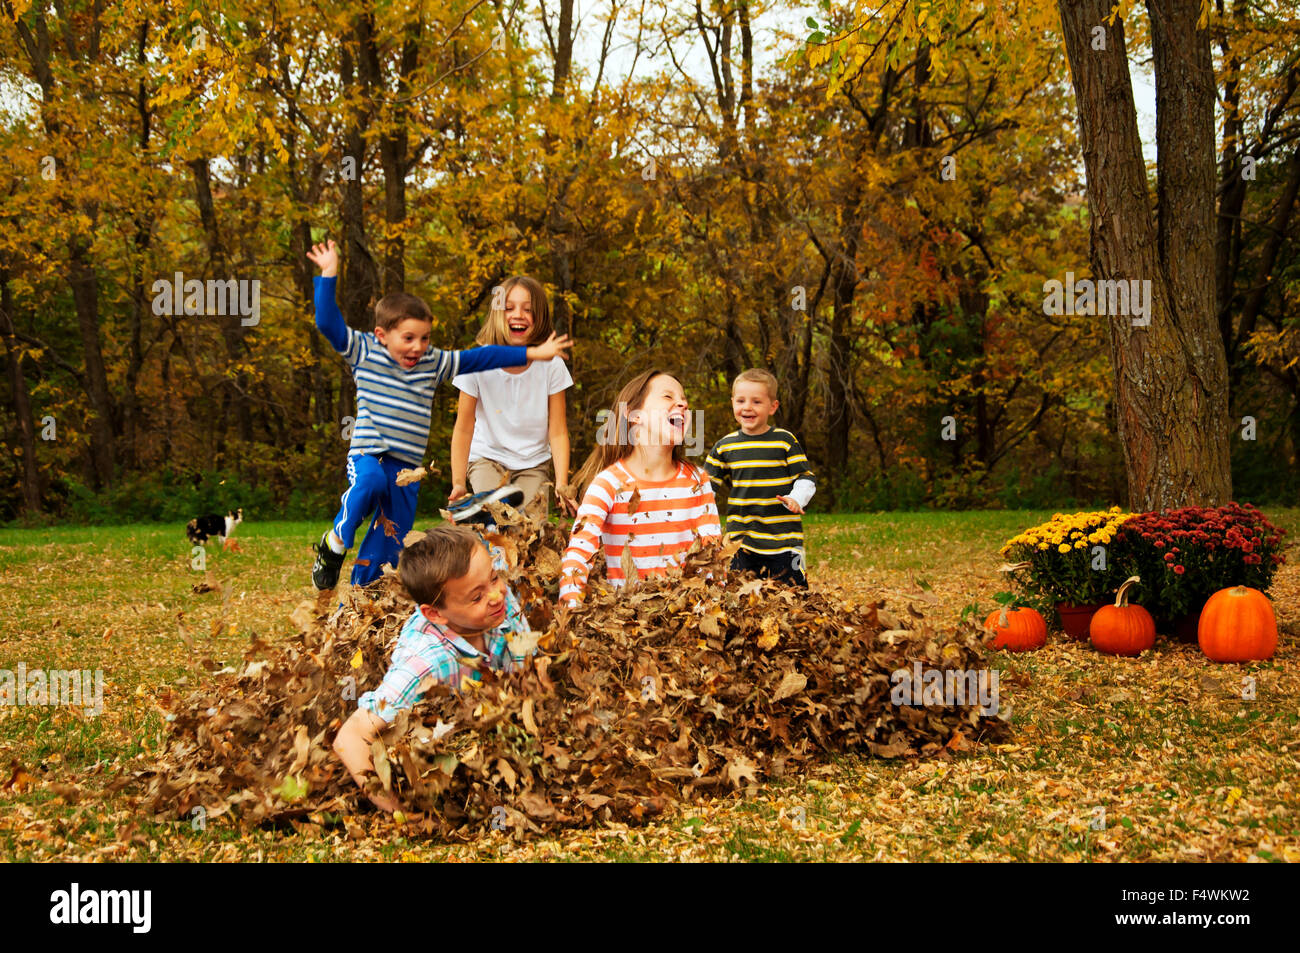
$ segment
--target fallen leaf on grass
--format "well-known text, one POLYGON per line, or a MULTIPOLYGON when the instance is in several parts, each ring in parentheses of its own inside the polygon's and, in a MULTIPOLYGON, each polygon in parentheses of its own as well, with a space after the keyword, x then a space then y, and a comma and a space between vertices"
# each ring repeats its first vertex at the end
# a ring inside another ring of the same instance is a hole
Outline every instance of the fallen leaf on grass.
POLYGON ((727 764, 726 771, 727 779, 738 789, 741 781, 746 779, 751 783, 756 783, 755 766, 741 755, 727 764))
POLYGON ((192 593, 197 594, 203 594, 215 591, 219 588, 216 580, 211 571, 206 573, 204 580, 199 583, 194 584, 191 588, 192 593))
POLYGON ((10 768, 9 779, 0 785, 0 790, 11 791, 19 793, 29 790, 33 786, 35 778, 21 766, 17 760, 12 760, 10 768))

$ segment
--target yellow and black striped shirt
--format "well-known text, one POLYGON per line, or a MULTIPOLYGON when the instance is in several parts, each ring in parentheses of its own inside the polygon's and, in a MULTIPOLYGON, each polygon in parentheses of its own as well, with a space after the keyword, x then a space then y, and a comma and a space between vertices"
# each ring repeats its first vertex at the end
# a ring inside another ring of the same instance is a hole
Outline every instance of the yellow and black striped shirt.
POLYGON ((727 540, 739 540, 743 548, 758 553, 777 553, 801 549, 804 544, 801 516, 789 511, 776 497, 789 495, 796 479, 815 479, 806 455, 795 435, 784 429, 773 427, 761 434, 749 435, 738 429, 719 440, 706 458, 705 469, 714 485, 716 498, 727 503, 727 540))

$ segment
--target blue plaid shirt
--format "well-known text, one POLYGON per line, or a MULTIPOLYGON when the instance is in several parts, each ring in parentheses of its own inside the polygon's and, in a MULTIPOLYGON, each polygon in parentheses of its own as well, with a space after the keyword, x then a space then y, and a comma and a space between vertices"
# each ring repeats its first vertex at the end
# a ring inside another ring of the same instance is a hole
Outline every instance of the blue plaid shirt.
MULTIPOLYGON (((506 616, 501 625, 484 634, 487 653, 481 653, 453 631, 426 619, 417 608, 404 624, 394 648, 389 668, 378 687, 363 694, 358 700, 359 707, 390 723, 400 711, 414 706, 434 684, 444 684, 459 692, 465 681, 479 681, 483 665, 493 671, 508 672, 524 661, 524 657, 511 653, 508 636, 531 631, 517 596, 507 584, 505 588, 506 616)), ((503 555, 494 547, 490 547, 496 568, 502 571, 506 568, 503 555)))

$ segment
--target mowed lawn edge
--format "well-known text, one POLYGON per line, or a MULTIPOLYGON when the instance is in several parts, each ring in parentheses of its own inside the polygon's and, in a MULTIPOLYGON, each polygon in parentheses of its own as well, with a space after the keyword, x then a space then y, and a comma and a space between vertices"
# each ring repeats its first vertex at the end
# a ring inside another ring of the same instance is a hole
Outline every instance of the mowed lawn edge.
MULTIPOLYGON (((706 804, 688 806, 645 828, 575 831, 519 842, 497 832, 465 845, 423 840, 390 820, 365 814, 295 831, 245 831, 221 817, 205 825, 154 821, 134 811, 126 795, 104 790, 136 758, 158 748, 165 726, 153 698, 164 687, 181 692, 209 677, 202 663, 237 663, 252 634, 274 642, 293 633, 287 615, 311 593, 309 548, 323 524, 249 520, 238 531, 242 552, 208 552, 204 571, 195 568, 182 525, 0 529, 0 580, 9 596, 9 610, 0 622, 0 667, 103 669, 106 711, 96 719, 58 708, 0 708, 0 786, 0 846, 0 859, 222 860, 445 859, 745 859, 1300 860, 1292 778, 1297 776, 1300 602, 1295 548, 1272 591, 1282 633, 1276 658, 1249 667, 1213 665, 1192 646, 1162 641, 1140 660, 1114 659, 1054 636, 1044 650, 1028 655, 989 654, 1016 727, 1011 743, 957 758, 916 763, 847 756, 811 777, 781 781, 706 804), (1253 679, 1253 699, 1243 699, 1243 680, 1253 679)), ((990 612, 1001 543, 1051 511, 926 511, 912 513, 810 514, 806 519, 810 581, 844 599, 912 600, 941 632, 973 603, 990 612)), ((1300 527, 1300 509, 1263 508, 1293 538, 1300 527)))

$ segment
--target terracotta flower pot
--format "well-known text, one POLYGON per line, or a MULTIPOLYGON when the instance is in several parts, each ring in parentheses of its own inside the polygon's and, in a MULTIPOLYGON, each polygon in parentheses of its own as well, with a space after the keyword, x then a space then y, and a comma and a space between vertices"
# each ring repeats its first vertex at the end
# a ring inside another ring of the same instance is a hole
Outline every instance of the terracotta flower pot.
POLYGON ((1089 636, 1089 627, 1093 616, 1104 603, 1078 605, 1067 603, 1057 603, 1055 607, 1061 622, 1062 629, 1071 640, 1080 641, 1086 641, 1089 636))

